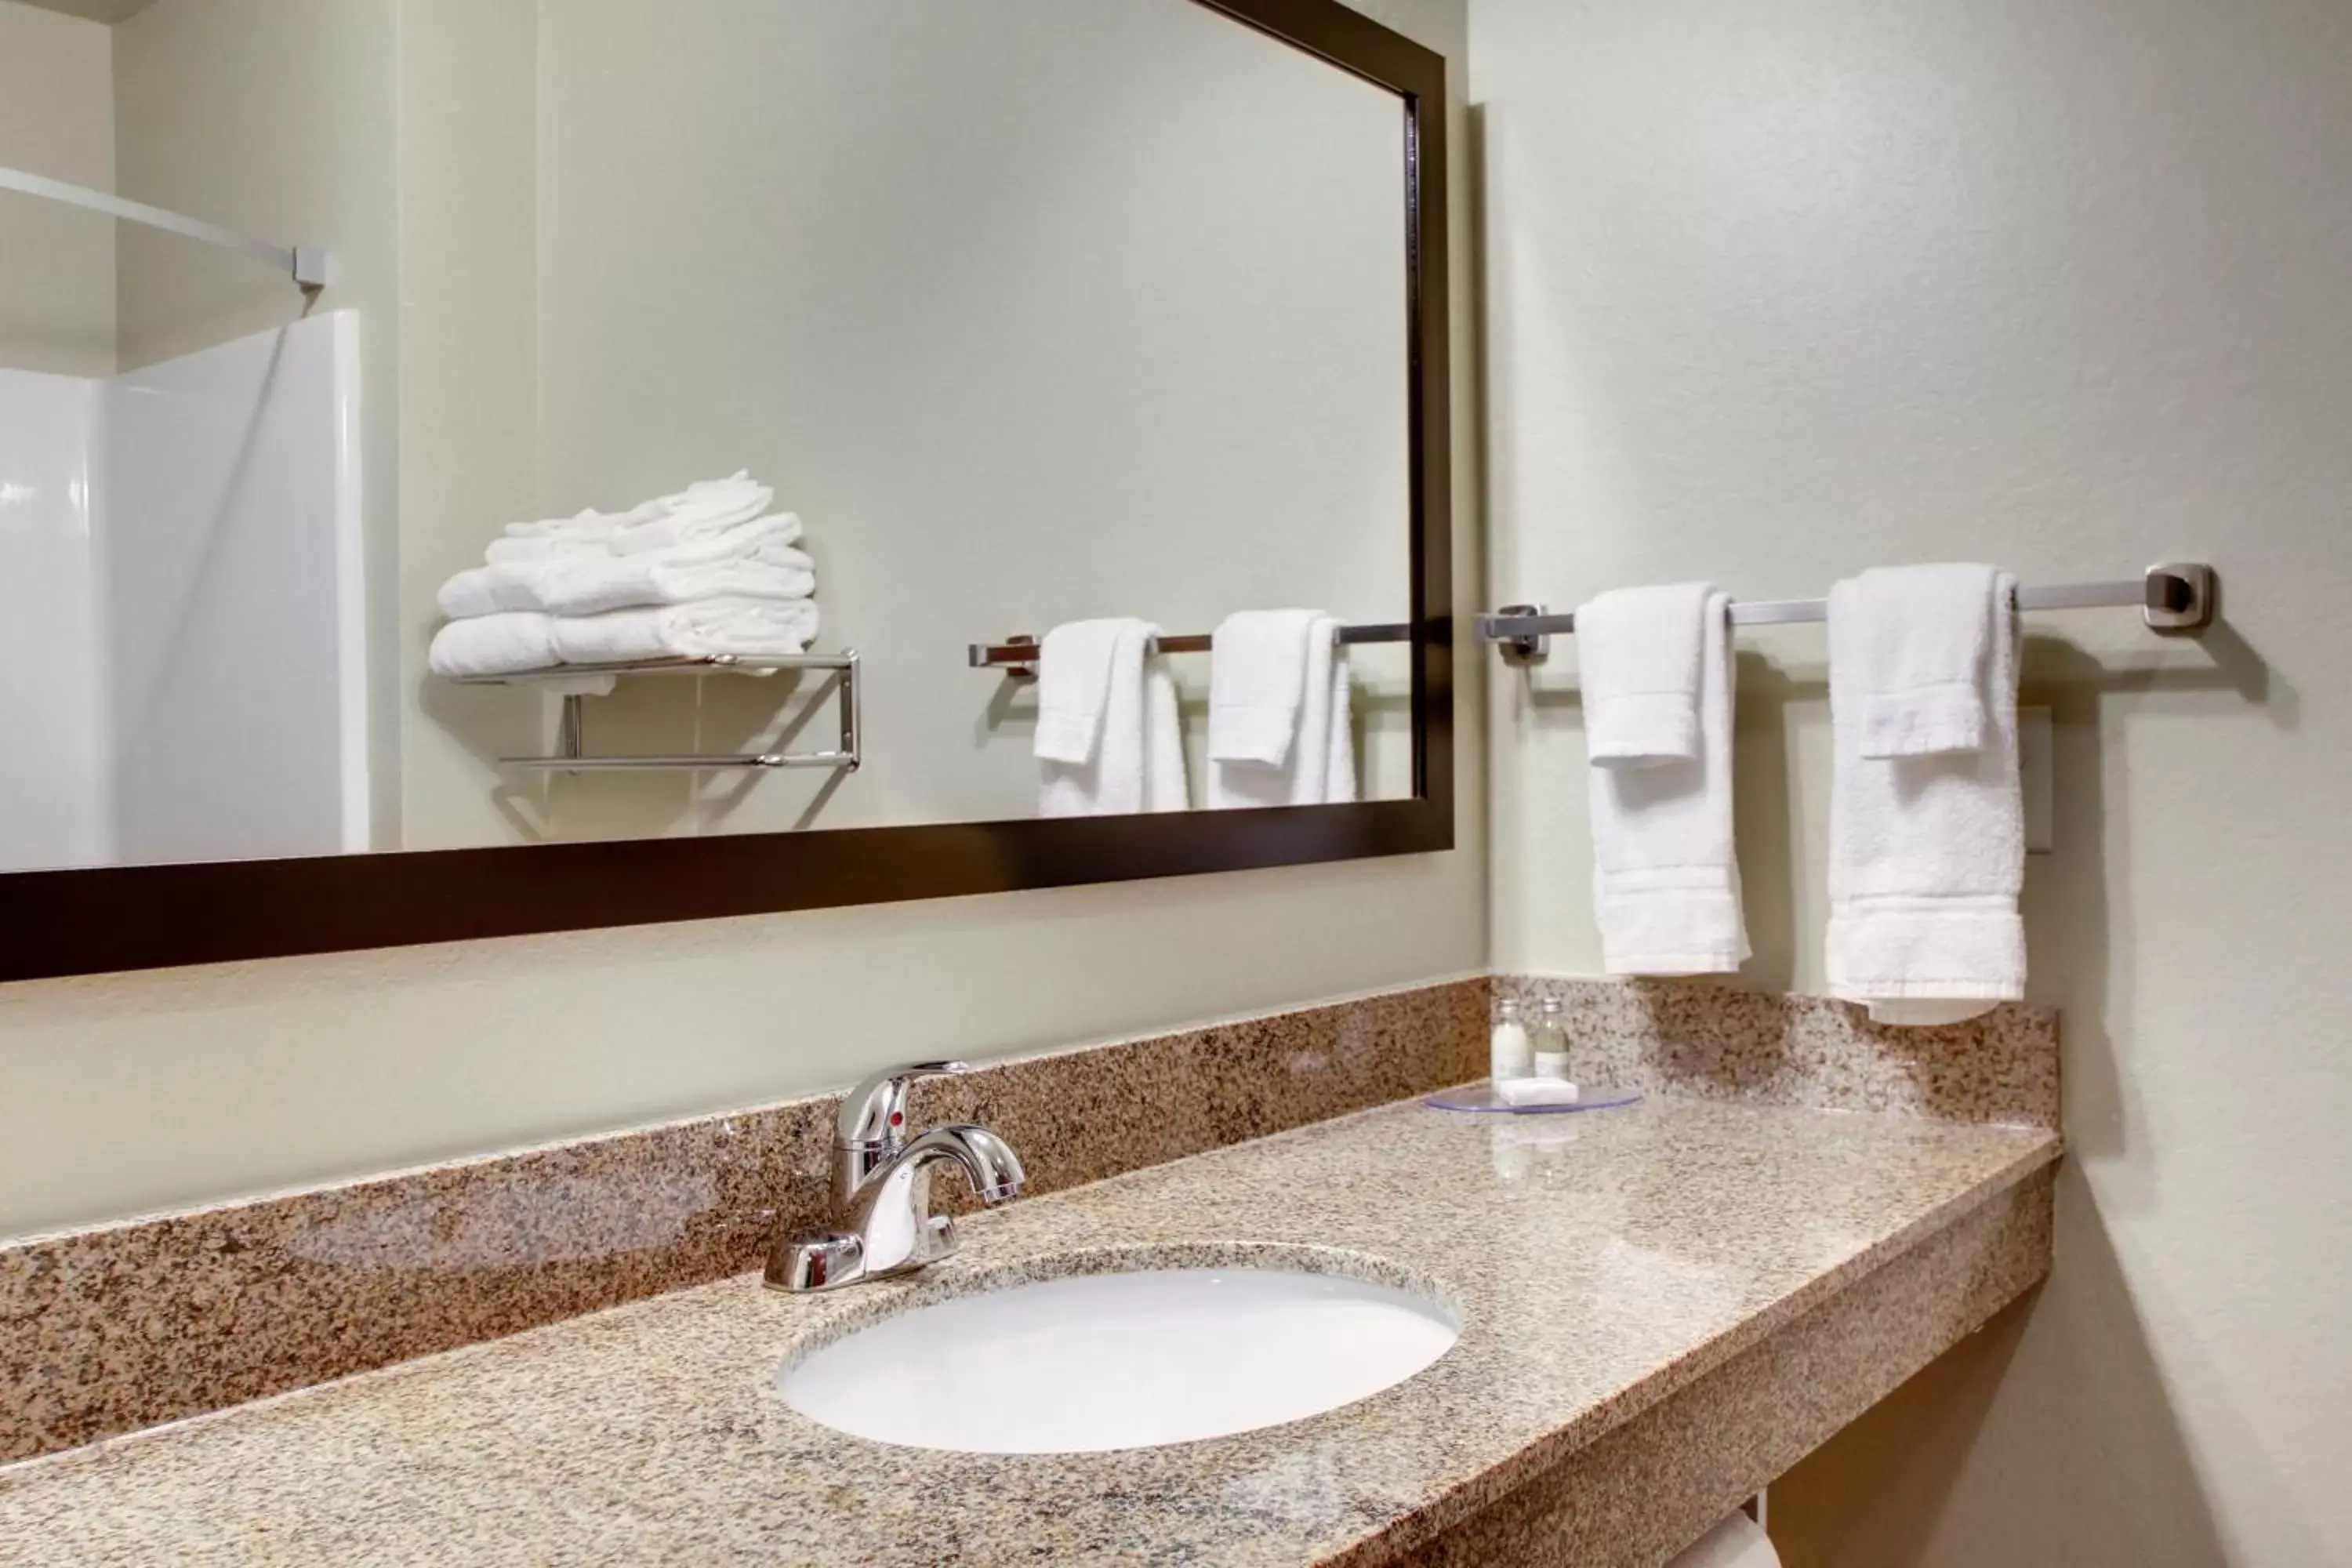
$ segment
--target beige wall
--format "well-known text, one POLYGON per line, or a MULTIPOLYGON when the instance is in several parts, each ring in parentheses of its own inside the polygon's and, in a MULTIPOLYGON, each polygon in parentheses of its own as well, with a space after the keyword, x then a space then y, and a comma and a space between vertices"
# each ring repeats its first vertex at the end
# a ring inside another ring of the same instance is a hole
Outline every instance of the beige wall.
MULTIPOLYGON (((1480 674, 1470 665, 1458 733, 1459 849, 1445 855, 920 904, 0 987, 0 1235, 97 1220, 777 1098, 835 1083, 886 1060, 957 1052, 985 1058, 1460 973, 1480 967, 1486 949, 1480 674)), ((1475 600, 1477 556, 1466 292, 1455 303, 1457 575, 1465 611, 1475 600)), ((1377 14, 1458 58, 1465 26, 1460 0, 1391 0, 1377 14)), ((1458 248, 1467 243, 1458 163, 1453 226, 1458 248)))
MULTIPOLYGON (((110 375, 115 368, 115 224, 98 216, 14 193, 0 193, 0 368, 91 376, 110 375)), ((103 191, 113 189, 115 167, 110 31, 102 25, 0 0, 0 165, 103 191)))
MULTIPOLYGON (((371 644, 373 796, 380 841, 390 841, 398 809, 396 661, 388 656, 395 619, 398 499, 396 0, 160 0, 113 28, 119 192, 280 245, 322 246, 331 253, 333 282, 310 309, 358 310, 362 334, 362 458, 371 644)), ((306 302, 290 280, 249 258, 130 226, 122 226, 118 299, 122 367, 134 368, 298 320, 306 302)))
MULTIPOLYGON (((1569 604, 1608 586, 1706 575, 1745 596, 1807 596, 1874 563, 1991 558, 2038 582, 2119 576, 2168 555, 2210 558, 2226 577, 2228 624, 2200 643, 2160 642, 2117 613, 2035 619, 2025 679, 2059 716, 2057 850, 2028 874, 2032 996, 2065 1009, 2068 1140, 2055 1276, 2032 1307, 1955 1354, 1775 1489, 1774 1522, 1791 1566, 2310 1564, 2352 1561, 2340 1482, 2352 1469, 2352 1369, 2340 1330, 2352 1274, 2347 888, 2352 494, 2352 9, 2315 0, 1930 4, 1811 0, 1763 8, 1713 0, 1664 8, 1578 0, 1476 0, 1474 83, 1486 147, 1493 594, 1569 604)), ((1742 634, 1738 827, 1759 987, 1821 988, 1828 739, 1820 627, 1742 634)), ((1591 973, 1597 966, 1572 644, 1531 682, 1504 677, 1494 690, 1495 957, 1500 966, 1591 973)))

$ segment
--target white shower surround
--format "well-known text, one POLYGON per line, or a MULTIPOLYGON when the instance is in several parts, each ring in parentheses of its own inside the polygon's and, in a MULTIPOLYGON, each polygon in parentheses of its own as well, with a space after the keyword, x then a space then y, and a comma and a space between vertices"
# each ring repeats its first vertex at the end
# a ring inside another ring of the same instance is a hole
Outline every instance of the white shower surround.
POLYGON ((12 754, 0 773, 0 869, 332 853, 369 847, 364 618, 357 432, 357 322, 339 311, 104 380, 0 371, 0 723, 12 754))

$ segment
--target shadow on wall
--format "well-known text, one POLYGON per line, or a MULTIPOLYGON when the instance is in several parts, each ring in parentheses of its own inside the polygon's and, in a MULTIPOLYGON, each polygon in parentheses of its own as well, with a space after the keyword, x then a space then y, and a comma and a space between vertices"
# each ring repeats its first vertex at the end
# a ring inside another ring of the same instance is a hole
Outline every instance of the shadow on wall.
POLYGON ((2059 1261, 2049 1282, 1925 1369, 1771 1486, 1772 1535, 1787 1568, 1899 1568, 1947 1560, 2092 1568, 2217 1568, 2230 1561, 2116 1256, 2092 1205, 2078 1165, 2066 1164, 2058 1178, 2059 1261), (1979 1436, 2001 1405, 2052 1435, 2041 1451, 2078 1453, 2082 1462, 2063 1468, 2037 1466, 2038 1458, 1981 1446, 1979 1436), (1946 1539, 1947 1520, 1969 1521, 1969 1540, 1946 1539), (1985 1497, 1955 1508, 1955 1497, 1981 1486, 1985 1497), (2134 1457, 2129 1474, 2110 1461, 2125 1450, 2134 1457))

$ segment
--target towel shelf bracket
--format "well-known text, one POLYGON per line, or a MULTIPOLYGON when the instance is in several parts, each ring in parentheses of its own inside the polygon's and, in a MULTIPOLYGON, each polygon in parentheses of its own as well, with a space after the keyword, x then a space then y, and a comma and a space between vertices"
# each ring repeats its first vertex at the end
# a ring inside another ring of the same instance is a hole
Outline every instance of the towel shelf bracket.
MULTIPOLYGON (((2209 563, 2167 563, 2148 567, 2140 579, 2019 588, 2016 608, 2032 612, 2110 607, 2139 608, 2147 626, 2160 633, 2197 635, 2210 626, 2215 617, 2219 589, 2218 574, 2209 563)), ((1479 637, 1496 645, 1507 663, 1537 663, 1548 655, 1549 637, 1575 633, 1574 614, 1548 614, 1541 605, 1517 605, 1477 617, 1479 637)), ((1777 601, 1735 601, 1730 613, 1734 626, 1822 622, 1827 619, 1826 599, 1777 601)))
POLYGON ((793 769, 826 769, 854 773, 861 765, 862 699, 859 654, 850 649, 840 654, 761 658, 724 655, 695 659, 673 659, 604 665, 576 665, 516 674, 460 679, 467 684, 541 684, 604 674, 619 676, 730 674, 762 676, 787 669, 835 672, 831 684, 839 717, 839 744, 835 750, 724 754, 590 754, 584 737, 585 697, 571 692, 563 697, 555 755, 501 758, 500 769, 545 773, 758 771, 793 769))

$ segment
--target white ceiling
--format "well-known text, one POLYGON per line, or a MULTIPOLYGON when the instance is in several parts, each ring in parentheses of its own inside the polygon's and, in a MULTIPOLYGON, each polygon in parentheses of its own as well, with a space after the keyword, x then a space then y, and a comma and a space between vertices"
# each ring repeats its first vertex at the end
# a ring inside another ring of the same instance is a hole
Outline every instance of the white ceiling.
POLYGON ((117 23, 146 7, 153 0, 24 0, 25 4, 81 18, 109 24, 117 23))

